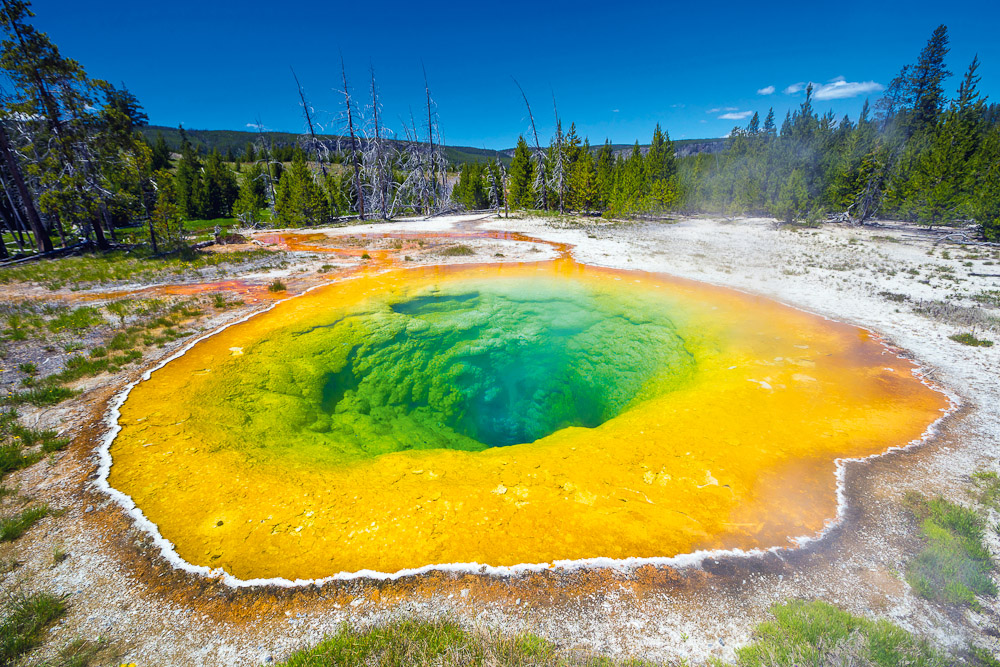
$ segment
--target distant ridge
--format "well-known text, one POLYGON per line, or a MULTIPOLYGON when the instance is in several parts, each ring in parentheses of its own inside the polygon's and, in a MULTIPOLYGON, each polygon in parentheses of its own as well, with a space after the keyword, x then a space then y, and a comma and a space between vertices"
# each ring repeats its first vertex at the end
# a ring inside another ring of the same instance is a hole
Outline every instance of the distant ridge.
MULTIPOLYGON (((237 155, 242 155, 248 142, 254 142, 259 134, 255 131, 239 130, 202 130, 183 128, 190 142, 201 155, 218 149, 224 156, 230 150, 237 155)), ((509 163, 515 148, 497 150, 458 146, 445 146, 444 151, 449 163, 456 164, 490 161, 498 155, 504 163, 509 163)), ((725 147, 726 139, 686 139, 673 141, 677 157, 683 157, 705 152, 714 153, 722 151, 725 147)), ((155 141, 157 134, 162 134, 169 148, 176 153, 181 147, 180 129, 172 127, 150 125, 139 128, 149 142, 155 141)), ((276 147, 295 146, 303 134, 267 131, 263 132, 276 147)), ((349 140, 337 135, 316 135, 332 149, 339 143, 346 144, 349 140)), ((616 154, 631 151, 634 144, 613 144, 612 148, 616 154)), ((602 144, 592 144, 592 150, 597 150, 602 144)), ((643 151, 648 145, 639 145, 643 151)))

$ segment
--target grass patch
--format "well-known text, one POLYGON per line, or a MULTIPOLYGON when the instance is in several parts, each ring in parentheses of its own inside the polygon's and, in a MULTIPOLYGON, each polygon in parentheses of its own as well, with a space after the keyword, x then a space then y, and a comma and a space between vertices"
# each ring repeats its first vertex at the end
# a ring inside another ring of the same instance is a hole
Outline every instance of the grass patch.
POLYGON ((977 338, 973 333, 967 332, 952 335, 948 337, 954 341, 968 346, 979 347, 990 347, 994 345, 993 341, 977 338))
POLYGON ((11 391, 5 396, 0 398, 0 405, 9 405, 13 406, 27 404, 42 407, 55 405, 80 393, 67 387, 51 386, 43 386, 17 392, 11 391))
POLYGON ((281 280, 277 279, 268 285, 268 291, 273 293, 282 292, 287 290, 287 286, 281 280))
POLYGON ((882 291, 878 294, 886 299, 897 303, 901 303, 909 300, 908 296, 904 294, 887 291, 882 291))
POLYGON ((112 665, 117 663, 121 654, 103 639, 98 639, 96 642, 82 639, 76 639, 62 649, 56 658, 39 664, 39 667, 87 667, 91 665, 112 665))
POLYGON ((472 248, 466 245, 458 245, 449 247, 442 251, 442 255, 447 256, 471 256, 475 254, 472 248))
POLYGON ((382 667, 404 667, 417 666, 456 667, 470 665, 497 667, 548 667, 586 665, 613 667, 651 665, 655 663, 632 660, 614 660, 603 657, 561 651, 547 640, 532 634, 506 636, 496 632, 485 633, 464 630, 455 622, 448 620, 404 620, 369 629, 357 629, 346 624, 334 635, 327 638, 315 647, 297 652, 278 667, 315 667, 337 665, 378 665, 382 667))
POLYGON ((11 517, 0 519, 0 542, 12 541, 17 539, 27 531, 30 527, 50 513, 49 508, 47 504, 42 504, 25 510, 11 517))
POLYGON ((38 461, 43 455, 64 449, 69 443, 69 439, 59 438, 55 431, 41 431, 25 427, 17 421, 17 412, 13 410, 0 411, 0 476, 12 471, 26 467, 38 461), (38 447, 40 451, 25 453, 23 448, 34 448, 38 447))
POLYGON ((184 275, 201 269, 232 264, 243 264, 267 259, 280 260, 281 254, 265 250, 240 251, 229 253, 216 253, 200 252, 187 249, 173 254, 159 257, 153 257, 147 249, 130 252, 119 251, 36 261, 11 267, 0 268, 0 283, 38 283, 55 291, 69 284, 76 288, 96 284, 105 284, 127 281, 158 282, 157 278, 167 274, 184 275))
POLYGON ((874 621, 853 615, 825 602, 817 601, 794 600, 772 607, 771 612, 775 620, 763 623, 756 628, 754 642, 737 651, 737 664, 741 667, 852 665, 933 667, 954 664, 951 660, 934 650, 926 641, 917 638, 901 628, 885 620, 874 621))
POLYGON ((1000 476, 996 472, 988 471, 973 473, 972 478, 976 491, 977 501, 984 506, 996 510, 1000 510, 1000 476))
POLYGON ((996 596, 997 589, 990 576, 994 566, 984 540, 984 519, 973 510, 951 502, 941 497, 929 500, 916 493, 910 493, 905 500, 920 523, 920 533, 926 543, 924 549, 907 567, 906 578, 917 594, 928 599, 946 603, 963 604, 978 608, 977 596, 996 596))
POLYGON ((0 628, 0 666, 12 665, 21 657, 43 642, 47 628, 67 611, 65 599, 46 593, 41 593, 28 596, 15 596, 8 602, 0 628))
POLYGON ((187 232, 196 234, 205 233, 213 233, 216 226, 220 227, 223 233, 227 232, 229 228, 238 225, 238 220, 234 218, 221 218, 217 219, 184 220, 183 224, 183 229, 187 232))
POLYGON ((104 323, 104 319, 97 308, 86 306, 68 310, 66 310, 47 322, 47 326, 50 332, 56 333, 64 331, 77 332, 97 326, 104 323))
POLYGON ((984 291, 972 296, 973 300, 990 307, 1000 308, 1000 290, 991 290, 989 291, 984 291))

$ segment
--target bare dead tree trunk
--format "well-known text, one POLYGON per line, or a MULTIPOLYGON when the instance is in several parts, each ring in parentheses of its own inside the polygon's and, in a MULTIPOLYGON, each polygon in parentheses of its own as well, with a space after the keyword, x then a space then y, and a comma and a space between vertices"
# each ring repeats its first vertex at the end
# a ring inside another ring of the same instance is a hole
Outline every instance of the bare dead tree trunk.
POLYGON ((0 151, 6 164, 17 189, 35 237, 35 241, 39 252, 49 252, 53 250, 52 242, 39 217, 32 198, 11 149, 6 131, 0 122, 0 151))
POLYGON ((320 144, 315 132, 309 106, 306 100, 303 89, 293 69, 291 69, 300 97, 300 99, 311 140, 312 148, 316 150, 316 156, 324 178, 328 175, 323 161, 323 157, 318 148, 320 144))
MULTIPOLYGON (((516 79, 512 77, 513 81, 520 91, 526 105, 529 115, 538 158, 538 167, 544 171, 544 162, 542 158, 542 151, 532 111, 524 90, 516 79)), ((548 196, 547 187, 543 173, 541 180, 542 190, 542 201, 543 209, 548 209, 548 196)))
POLYGON ((376 182, 372 185, 378 190, 381 219, 385 220, 389 219, 389 205, 390 171, 385 163, 384 147, 379 120, 379 102, 374 67, 370 63, 372 103, 372 110, 374 125, 374 147, 375 176, 376 182))
POLYGON ((13 218, 11 225, 11 234, 18 246, 19 252, 23 252, 25 247, 23 230, 26 230, 26 226, 23 220, 23 216, 11 195, 7 182, 7 178, 2 177, 4 172, 0 171, 0 183, 3 187, 4 193, 11 210, 13 218))
POLYGON ((273 181, 271 174, 271 159, 267 141, 264 135, 262 122, 258 115, 257 122, 258 135, 261 142, 261 150, 264 160, 264 171, 265 181, 267 188, 267 195, 269 202, 269 206, 272 216, 273 222, 276 205, 276 198, 273 181))
POLYGON ((563 162, 561 123, 557 109, 555 96, 553 92, 553 105, 556 124, 556 144, 555 167, 556 173, 554 174, 555 186, 557 188, 559 199, 559 209, 560 213, 565 213, 564 199, 565 189, 565 166, 563 162))
POLYGON ((341 53, 342 76, 343 82, 343 91, 347 113, 348 126, 352 149, 355 188, 358 199, 359 215, 360 220, 366 220, 364 194, 362 187, 360 173, 360 165, 353 120, 353 115, 344 60, 341 53))
POLYGON ((434 190, 437 191, 437 169, 436 160, 434 160, 434 152, 435 154, 434 144, 431 100, 425 67, 422 66, 425 82, 425 87, 427 110, 428 135, 430 152, 432 180, 434 184, 434 190))

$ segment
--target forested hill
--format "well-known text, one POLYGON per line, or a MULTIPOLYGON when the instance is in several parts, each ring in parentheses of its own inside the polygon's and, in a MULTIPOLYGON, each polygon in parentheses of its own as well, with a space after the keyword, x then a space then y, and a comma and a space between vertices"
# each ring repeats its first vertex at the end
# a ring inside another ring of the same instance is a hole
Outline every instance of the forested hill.
MULTIPOLYGON (((228 155, 239 156, 245 153, 247 144, 259 141, 259 134, 254 131, 226 130, 198 130, 184 128, 188 139, 200 155, 206 155, 217 149, 224 157, 228 155)), ((492 150, 483 148, 452 146, 444 146, 445 157, 451 164, 476 163, 484 164, 498 155, 503 163, 509 165, 515 149, 492 150)), ((726 148, 726 139, 688 139, 674 140, 673 144, 678 158, 704 153, 718 153, 726 148)), ((141 132, 152 145, 158 134, 162 134, 169 149, 178 154, 181 150, 182 141, 179 128, 150 125, 141 128, 141 132)), ((268 131, 264 133, 273 146, 291 148, 295 147, 303 135, 293 133, 268 131)), ((633 144, 612 144, 612 150, 616 153, 627 153, 633 149, 633 144)), ((322 140, 329 143, 331 149, 335 148, 338 140, 346 141, 336 135, 319 135, 322 140)), ((641 146, 644 151, 649 147, 641 146)))
MULTIPOLYGON (((238 156, 244 154, 248 144, 255 144, 259 142, 259 134, 255 131, 225 130, 199 130, 184 128, 188 140, 201 155, 206 155, 217 149, 223 156, 238 156)), ((473 163, 485 163, 499 155, 502 161, 508 161, 513 151, 498 151, 481 148, 446 146, 444 149, 447 160, 452 164, 473 163)), ((182 141, 179 128, 150 125, 141 128, 141 132, 150 143, 154 142, 158 134, 162 134, 170 150, 178 154, 181 150, 182 141)), ((266 131, 265 135, 273 147, 290 149, 297 146, 302 135, 293 133, 266 131)), ((335 135, 318 135, 319 139, 328 145, 329 149, 336 150, 338 141, 349 146, 349 140, 335 135)))

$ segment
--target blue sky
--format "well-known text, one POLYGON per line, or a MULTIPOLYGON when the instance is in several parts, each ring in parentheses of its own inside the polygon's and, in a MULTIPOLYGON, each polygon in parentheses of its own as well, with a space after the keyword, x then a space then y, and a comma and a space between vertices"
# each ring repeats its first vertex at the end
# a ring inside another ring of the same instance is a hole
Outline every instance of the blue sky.
POLYGON ((36 25, 49 34, 65 55, 79 60, 92 76, 126 84, 142 101, 153 124, 203 129, 244 129, 259 116, 268 129, 298 132, 304 126, 290 67, 294 67, 326 132, 339 132, 339 52, 343 52, 351 85, 359 99, 367 96, 369 63, 375 67, 388 126, 398 132, 411 107, 419 120, 423 99, 422 62, 425 66, 447 144, 507 148, 530 126, 512 75, 522 83, 532 104, 543 142, 553 133, 553 93, 565 123, 571 121, 596 144, 608 137, 615 143, 647 142, 657 121, 676 139, 723 136, 749 113, 774 107, 779 121, 803 99, 796 87, 810 81, 823 88, 816 108, 856 117, 866 94, 874 100, 903 64, 914 62, 935 26, 947 24, 951 42, 947 91, 952 94, 973 55, 980 54, 981 90, 1000 103, 1000 7, 994 0, 820 3, 687 2, 683 3, 485 2, 307 2, 176 0, 168 3, 115 0, 36 0, 36 25))

